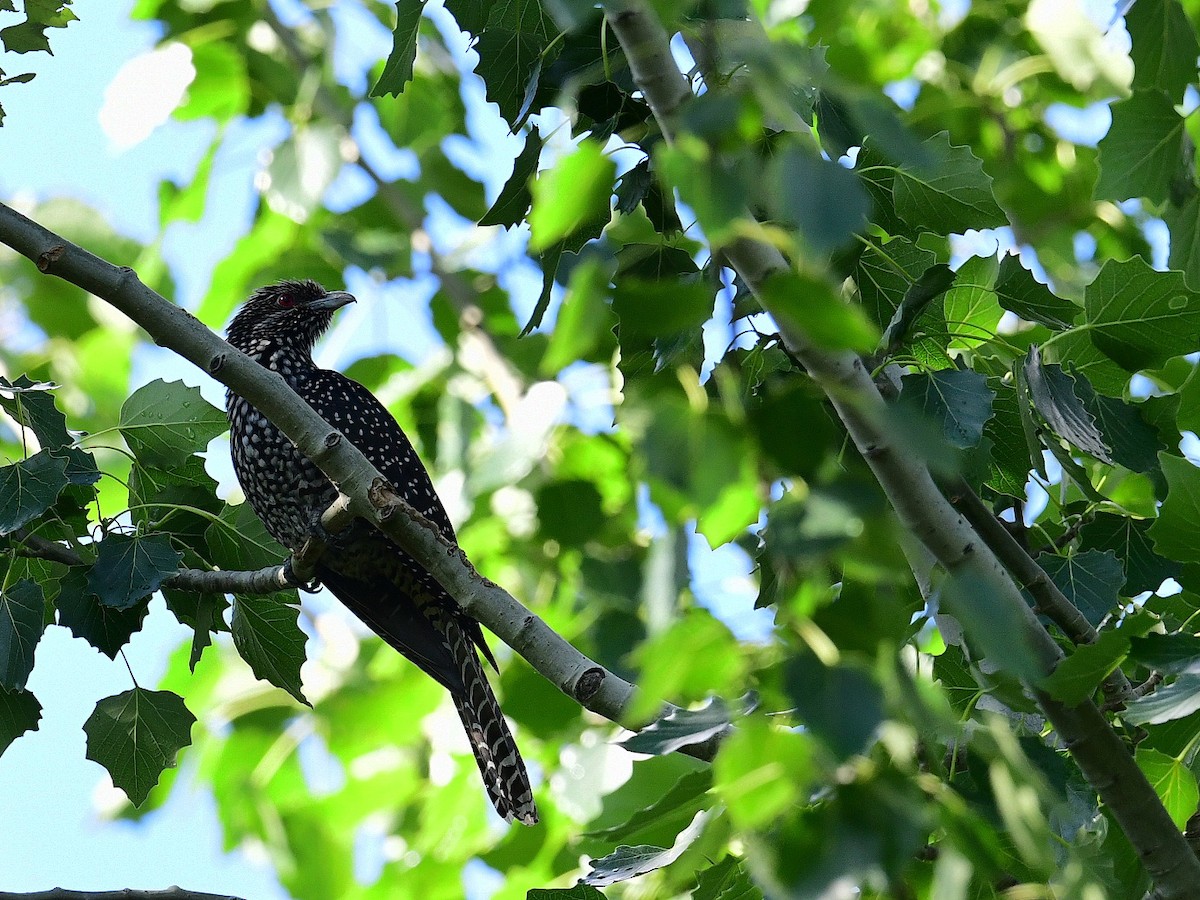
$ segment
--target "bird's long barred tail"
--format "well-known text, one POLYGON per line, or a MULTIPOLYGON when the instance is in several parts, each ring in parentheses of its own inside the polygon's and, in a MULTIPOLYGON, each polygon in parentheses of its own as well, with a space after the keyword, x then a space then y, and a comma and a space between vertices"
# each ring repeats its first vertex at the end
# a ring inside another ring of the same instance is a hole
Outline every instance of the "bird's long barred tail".
POLYGON ((475 648, 466 633, 449 615, 437 624, 446 636, 466 689, 463 695, 454 694, 453 699, 470 742, 487 792, 498 813, 508 821, 515 819, 527 825, 536 824, 538 818, 528 774, 515 741, 508 727, 475 648))

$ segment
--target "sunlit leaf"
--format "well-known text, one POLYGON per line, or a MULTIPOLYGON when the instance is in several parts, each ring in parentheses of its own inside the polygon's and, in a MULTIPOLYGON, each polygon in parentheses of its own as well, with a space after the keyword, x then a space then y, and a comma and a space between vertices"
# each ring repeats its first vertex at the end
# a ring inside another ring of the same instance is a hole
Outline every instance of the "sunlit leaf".
POLYGON ((204 399, 197 388, 185 386, 181 381, 167 382, 158 379, 138 389, 123 405, 119 424, 123 437, 140 461, 164 467, 180 463, 189 455, 204 450, 212 439, 228 429, 228 422, 224 413, 204 399))
POLYGON ((284 602, 285 594, 262 596, 239 595, 234 599, 231 627, 234 642, 239 654, 250 666, 256 676, 285 690, 300 702, 309 705, 301 690, 300 669, 305 660, 306 637, 298 626, 299 607, 284 602))

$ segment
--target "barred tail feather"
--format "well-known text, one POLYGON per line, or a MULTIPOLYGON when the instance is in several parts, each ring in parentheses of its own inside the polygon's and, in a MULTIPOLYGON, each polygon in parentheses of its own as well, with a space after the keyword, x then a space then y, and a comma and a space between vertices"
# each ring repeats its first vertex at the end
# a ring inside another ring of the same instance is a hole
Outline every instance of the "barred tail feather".
POLYGON ((451 652, 459 668, 465 691, 451 694, 468 737, 487 792, 498 813, 508 821, 515 819, 526 825, 537 824, 538 817, 526 768, 471 640, 457 623, 443 622, 451 652))

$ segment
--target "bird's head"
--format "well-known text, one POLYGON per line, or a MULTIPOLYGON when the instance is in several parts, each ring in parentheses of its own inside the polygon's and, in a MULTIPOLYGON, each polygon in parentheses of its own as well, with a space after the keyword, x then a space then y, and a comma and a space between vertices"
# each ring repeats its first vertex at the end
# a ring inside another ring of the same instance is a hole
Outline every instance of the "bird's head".
POLYGON ((313 280, 296 281, 289 280, 259 288, 243 305, 232 321, 227 332, 229 343, 252 356, 273 347, 290 348, 309 354, 315 342, 328 327, 336 310, 356 300, 354 296, 344 291, 327 291, 313 280))

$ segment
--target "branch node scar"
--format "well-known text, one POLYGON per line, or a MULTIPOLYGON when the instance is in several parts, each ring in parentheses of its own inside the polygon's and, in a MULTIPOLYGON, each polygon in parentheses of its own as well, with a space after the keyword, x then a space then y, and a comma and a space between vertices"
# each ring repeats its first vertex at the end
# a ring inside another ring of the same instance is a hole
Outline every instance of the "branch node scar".
POLYGON ((38 256, 36 264, 39 270, 44 273, 48 271, 55 262, 57 262, 66 251, 66 245, 56 244, 38 256))

